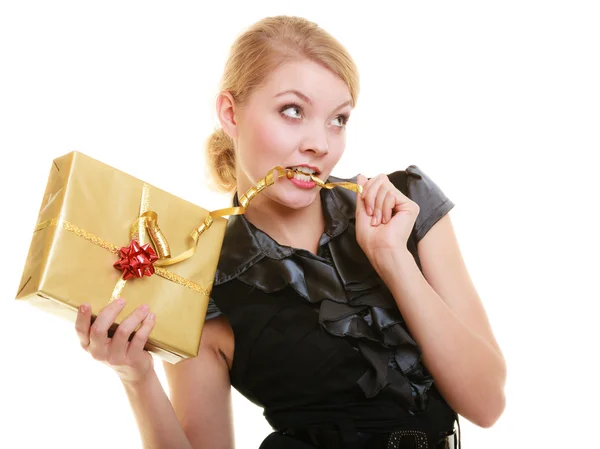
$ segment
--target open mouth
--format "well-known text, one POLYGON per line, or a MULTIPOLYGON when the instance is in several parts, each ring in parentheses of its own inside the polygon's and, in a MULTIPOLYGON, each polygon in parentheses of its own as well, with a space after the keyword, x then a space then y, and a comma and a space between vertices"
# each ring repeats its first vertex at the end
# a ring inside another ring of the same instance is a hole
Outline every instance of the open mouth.
POLYGON ((286 167, 287 170, 290 170, 294 172, 295 173, 300 173, 310 175, 308 174, 313 174, 318 176, 320 173, 320 172, 315 170, 309 171, 304 171, 297 168, 291 167, 286 167))
POLYGON ((317 169, 313 169, 305 167, 299 167, 291 166, 286 168, 287 171, 288 169, 288 173, 292 172, 292 175, 297 174, 308 176, 309 176, 313 175, 318 177, 321 173, 317 169))
POLYGON ((288 178, 293 179, 291 178, 304 182, 309 182, 314 181, 314 177, 316 177, 316 175, 312 174, 306 174, 301 172, 293 171, 292 169, 291 173, 288 174, 288 178))

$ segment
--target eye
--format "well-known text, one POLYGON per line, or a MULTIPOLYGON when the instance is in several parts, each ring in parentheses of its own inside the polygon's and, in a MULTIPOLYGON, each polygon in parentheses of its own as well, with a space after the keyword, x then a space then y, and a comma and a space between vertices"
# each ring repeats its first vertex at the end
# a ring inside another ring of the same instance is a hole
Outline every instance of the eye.
MULTIPOLYGON (((283 113, 288 110, 293 110, 295 109, 301 113, 302 109, 299 105, 295 104, 289 104, 284 106, 283 106, 279 113, 283 113)), ((287 117, 293 119, 297 119, 301 117, 295 117, 287 114, 283 114, 287 117)))
MULTIPOLYGON (((287 119, 297 120, 301 118, 302 111, 302 107, 296 103, 292 103, 284 106, 280 109, 280 113, 284 115, 287 119), (298 112, 299 116, 290 115, 285 112, 289 110, 295 110, 298 112)), ((349 118, 349 114, 341 114, 333 120, 339 120, 340 124, 335 126, 339 128, 344 128, 348 122, 349 118)))
POLYGON ((339 127, 344 128, 347 124, 349 119, 349 115, 345 114, 342 114, 338 116, 333 120, 339 120, 341 124, 339 127))

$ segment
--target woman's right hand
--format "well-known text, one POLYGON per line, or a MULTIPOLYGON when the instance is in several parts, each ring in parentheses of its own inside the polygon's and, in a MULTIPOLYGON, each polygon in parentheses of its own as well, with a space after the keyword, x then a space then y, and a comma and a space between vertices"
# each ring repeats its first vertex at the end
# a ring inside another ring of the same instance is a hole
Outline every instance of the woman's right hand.
POLYGON ((108 331, 125 304, 124 299, 120 298, 106 305, 91 324, 91 308, 89 304, 82 304, 79 308, 75 324, 75 328, 82 348, 96 360, 103 362, 115 370, 123 382, 135 383, 144 380, 154 367, 154 362, 151 354, 143 349, 155 322, 155 314, 150 312, 148 306, 144 304, 136 309, 119 324, 112 337, 108 337, 108 331), (131 334, 141 322, 142 324, 130 341, 129 340, 131 334))

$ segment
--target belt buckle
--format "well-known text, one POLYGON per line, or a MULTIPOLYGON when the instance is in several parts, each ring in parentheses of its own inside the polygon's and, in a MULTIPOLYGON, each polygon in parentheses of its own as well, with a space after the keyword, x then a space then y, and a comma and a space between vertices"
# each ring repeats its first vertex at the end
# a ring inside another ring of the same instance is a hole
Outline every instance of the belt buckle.
POLYGON ((387 449, 402 449, 407 447, 402 440, 407 436, 413 437, 412 440, 416 445, 413 449, 428 449, 428 441, 426 432, 411 430, 399 430, 391 433, 387 445, 387 449))

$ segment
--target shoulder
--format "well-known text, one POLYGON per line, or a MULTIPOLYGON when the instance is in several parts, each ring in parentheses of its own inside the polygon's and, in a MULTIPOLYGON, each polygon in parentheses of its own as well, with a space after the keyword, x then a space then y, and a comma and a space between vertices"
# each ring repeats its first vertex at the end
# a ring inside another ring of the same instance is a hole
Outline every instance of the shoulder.
POLYGON ((440 188, 436 182, 432 179, 427 172, 417 165, 412 164, 404 169, 397 170, 387 174, 388 177, 395 186, 404 193, 413 199, 420 199, 426 196, 442 193, 440 188))
POLYGON ((414 236, 417 242, 421 240, 431 227, 452 209, 455 205, 436 181, 420 167, 414 164, 408 166, 406 169, 393 172, 388 175, 391 182, 404 194, 413 201, 419 205, 419 214, 415 222, 414 236))
POLYGON ((225 282, 220 282, 214 281, 210 293, 207 306, 206 316, 205 318, 207 321, 225 315, 231 320, 239 311, 238 305, 241 298, 247 297, 254 289, 254 287, 239 281, 239 279, 232 279, 225 282))

